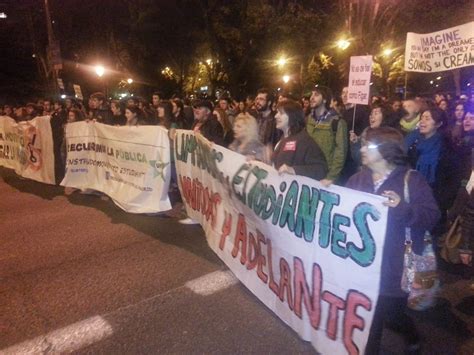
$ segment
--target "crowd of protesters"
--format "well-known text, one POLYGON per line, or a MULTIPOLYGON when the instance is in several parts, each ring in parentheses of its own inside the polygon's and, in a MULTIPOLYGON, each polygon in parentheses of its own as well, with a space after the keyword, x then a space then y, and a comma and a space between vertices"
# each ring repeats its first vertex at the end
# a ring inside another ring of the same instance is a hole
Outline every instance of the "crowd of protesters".
MULTIPOLYGON (((118 126, 157 125, 168 128, 171 141, 175 136, 175 128, 190 129, 200 133, 210 141, 244 155, 250 160, 257 160, 273 165, 280 174, 300 175, 319 180, 325 188, 335 184, 385 196, 389 209, 387 235, 383 256, 380 296, 367 349, 368 353, 378 353, 383 325, 391 324, 398 330, 402 329, 409 349, 417 353, 419 340, 411 320, 403 315, 407 297, 400 288, 403 263, 404 227, 412 227, 414 248, 419 252, 423 241, 423 231, 430 230, 436 238, 444 234, 457 215, 463 215, 463 243, 461 257, 472 277, 472 251, 474 247, 474 200, 472 175, 474 155, 474 95, 455 97, 439 92, 431 98, 418 96, 405 99, 373 96, 369 106, 355 105, 348 103, 348 91, 345 87, 339 96, 334 95, 329 88, 315 85, 305 97, 298 98, 286 93, 274 93, 267 89, 259 89, 255 96, 249 95, 239 102, 224 95, 214 102, 208 99, 184 100, 176 97, 166 101, 160 92, 153 93, 151 103, 141 98, 108 101, 102 93, 91 94, 87 104, 71 99, 60 101, 44 100, 18 107, 7 105, 0 109, 0 115, 9 116, 19 122, 43 115, 50 115, 56 154, 61 157, 64 127, 68 123, 87 120, 118 126), (410 178, 411 202, 404 201, 404 182, 408 170, 410 178)), ((56 173, 60 179, 64 161, 64 157, 56 160, 56 173)), ((175 208, 181 209, 180 196, 172 198, 175 208)), ((191 218, 179 221, 185 224, 195 223, 191 218)))

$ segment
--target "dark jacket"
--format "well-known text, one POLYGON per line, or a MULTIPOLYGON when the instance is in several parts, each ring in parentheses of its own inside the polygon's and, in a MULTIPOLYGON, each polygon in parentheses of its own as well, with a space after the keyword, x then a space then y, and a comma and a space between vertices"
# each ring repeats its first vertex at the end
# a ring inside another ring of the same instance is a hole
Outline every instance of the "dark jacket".
POLYGON ((276 169, 278 169, 284 164, 294 168, 297 175, 306 176, 318 180, 324 179, 328 171, 328 166, 324 154, 320 148, 309 135, 304 128, 301 132, 282 139, 277 145, 272 157, 272 160, 276 169))
POLYGON ((96 120, 97 122, 110 125, 113 125, 113 115, 111 111, 107 108, 98 108, 100 109, 91 110, 92 114, 91 118, 96 120))
MULTIPOLYGON (((214 143, 219 145, 224 146, 224 134, 222 126, 212 114, 202 125, 199 130, 199 131, 205 138, 214 143)), ((193 130, 199 121, 195 121, 192 128, 193 130)))
POLYGON ((270 144, 273 148, 281 137, 281 131, 276 128, 275 113, 271 111, 267 116, 263 116, 262 112, 258 112, 256 116, 258 126, 259 134, 259 138, 261 142, 266 145, 270 144))
MULTIPOLYGON (((400 297, 405 295, 400 286, 403 269, 405 234, 405 227, 411 227, 411 234, 414 253, 421 254, 423 250, 423 244, 425 230, 432 230, 436 224, 440 216, 439 210, 430 188, 423 176, 418 171, 411 171, 408 184, 411 203, 406 203, 403 198, 404 178, 408 168, 399 165, 388 177, 376 193, 380 195, 383 191, 391 190, 397 193, 402 199, 398 206, 394 208, 389 208, 382 262, 380 289, 380 295, 400 297)), ((350 178, 346 186, 353 189, 370 193, 374 193, 374 187, 371 170, 365 168, 350 178)))

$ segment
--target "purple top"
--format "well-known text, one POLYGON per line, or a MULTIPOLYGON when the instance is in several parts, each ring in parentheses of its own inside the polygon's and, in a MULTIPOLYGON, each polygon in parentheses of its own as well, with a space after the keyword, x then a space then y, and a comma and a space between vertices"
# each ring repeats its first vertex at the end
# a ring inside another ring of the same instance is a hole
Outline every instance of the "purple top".
MULTIPOLYGON (((410 196, 410 204, 403 201, 404 178, 408 168, 400 165, 392 172, 377 191, 379 195, 388 189, 396 192, 402 199, 398 206, 394 208, 389 208, 386 234, 383 254, 380 287, 380 295, 398 297, 406 295, 400 286, 403 269, 405 234, 405 227, 411 227, 411 234, 414 253, 421 254, 423 250, 423 240, 425 231, 433 229, 440 217, 440 212, 431 189, 423 176, 418 171, 411 171, 408 184, 410 196)), ((370 193, 374 192, 374 185, 371 169, 365 168, 350 178, 346 186, 353 189, 370 193)))

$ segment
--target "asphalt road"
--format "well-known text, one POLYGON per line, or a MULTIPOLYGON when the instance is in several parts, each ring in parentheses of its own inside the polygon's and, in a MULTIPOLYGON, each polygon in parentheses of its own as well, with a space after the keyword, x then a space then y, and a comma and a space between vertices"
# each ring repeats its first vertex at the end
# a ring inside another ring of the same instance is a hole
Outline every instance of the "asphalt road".
MULTIPOLYGON (((226 267, 209 248, 200 227, 179 225, 176 219, 127 214, 113 204, 98 197, 76 193, 66 197, 62 188, 21 179, 9 170, 0 168, 0 353, 109 353, 120 354, 151 353, 289 353, 316 353, 311 344, 303 341, 230 274, 226 267)), ((468 282, 456 276, 448 275, 441 305, 431 312, 413 315, 426 341, 425 354, 453 354, 460 352, 474 354, 474 344, 469 338, 468 330, 474 331, 474 318, 455 311, 454 306, 470 292, 468 282)), ((384 354, 396 354, 402 351, 401 339, 387 331, 384 337, 384 354)))

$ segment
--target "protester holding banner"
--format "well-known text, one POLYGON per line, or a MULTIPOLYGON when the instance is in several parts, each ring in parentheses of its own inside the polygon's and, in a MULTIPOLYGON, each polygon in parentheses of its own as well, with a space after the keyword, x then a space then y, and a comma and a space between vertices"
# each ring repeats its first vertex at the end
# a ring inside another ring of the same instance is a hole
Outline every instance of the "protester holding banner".
POLYGON ((277 107, 277 112, 275 116, 276 122, 276 128, 283 132, 283 137, 277 144, 272 157, 273 164, 280 173, 286 173, 306 176, 318 180, 325 178, 328 172, 328 166, 324 154, 320 148, 309 135, 305 128, 305 119, 302 107, 296 102, 292 100, 283 100, 277 107))
POLYGON ((213 106, 211 102, 207 100, 199 100, 193 103, 193 110, 195 118, 195 121, 192 127, 193 131, 201 133, 205 138, 212 142, 224 146, 224 132, 221 124, 217 120, 212 113, 213 111, 213 106))
POLYGON ((113 115, 112 117, 111 124, 117 126, 121 126, 125 125, 126 121, 126 118, 124 114, 124 110, 119 100, 112 100, 110 105, 111 111, 113 115))
POLYGON ((171 100, 173 107, 173 108, 172 112, 178 125, 184 129, 190 129, 192 126, 192 121, 188 120, 184 112, 184 104, 182 100, 178 98, 175 98, 171 100))
POLYGON ((268 151, 266 146, 259 141, 258 132, 258 127, 256 119, 248 113, 241 113, 235 118, 233 132, 234 130, 234 141, 229 145, 229 149, 238 153, 246 156, 248 160, 257 160, 269 164, 270 162, 268 151))
POLYGON ((144 113, 137 107, 128 107, 125 109, 126 125, 129 126, 137 126, 146 125, 146 122, 144 118, 144 113))
POLYGON ((170 128, 177 129, 175 128, 180 128, 175 121, 175 117, 174 117, 172 112, 173 110, 173 106, 169 100, 161 100, 158 104, 156 108, 157 123, 153 123, 162 126, 169 130, 170 128))
POLYGON ((423 176, 419 173, 412 171, 409 176, 408 185, 410 196, 410 204, 404 200, 404 181, 408 170, 402 136, 397 130, 387 127, 381 127, 367 130, 361 149, 362 163, 367 168, 351 177, 346 187, 387 197, 388 199, 384 204, 388 206, 389 210, 381 272, 380 293, 366 349, 366 354, 378 354, 383 330, 385 325, 402 334, 407 343, 408 350, 414 351, 419 350, 419 337, 413 322, 405 313, 407 301, 407 295, 401 288, 405 243, 405 227, 411 227, 412 247, 416 253, 421 254, 423 247, 423 238, 426 230, 431 230, 436 224, 440 215, 437 205, 430 188, 423 176))
POLYGON ((106 97, 102 92, 96 92, 90 96, 89 101, 90 117, 97 122, 107 124, 111 124, 112 120, 112 112, 109 110, 106 97))

